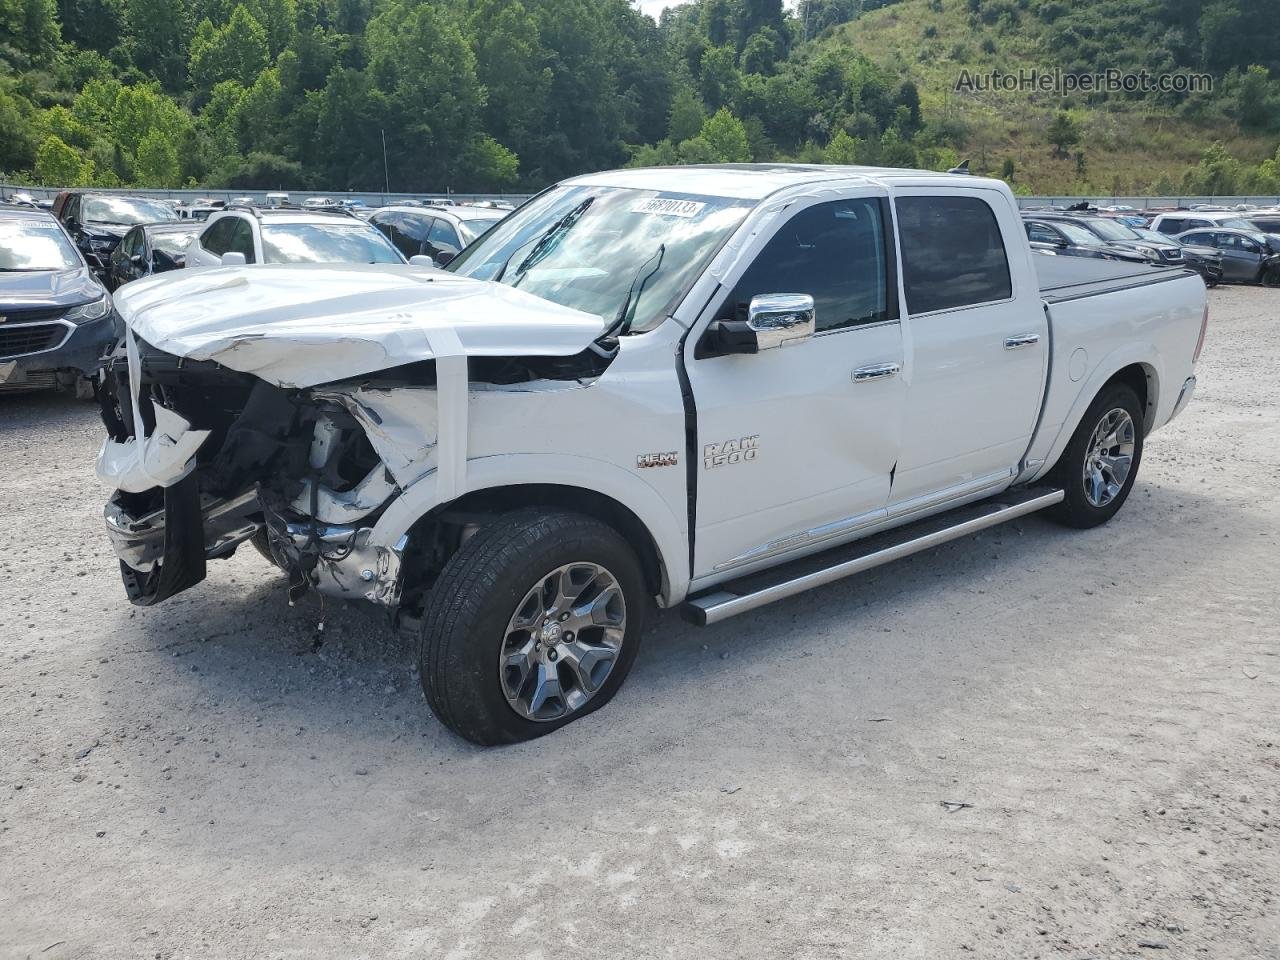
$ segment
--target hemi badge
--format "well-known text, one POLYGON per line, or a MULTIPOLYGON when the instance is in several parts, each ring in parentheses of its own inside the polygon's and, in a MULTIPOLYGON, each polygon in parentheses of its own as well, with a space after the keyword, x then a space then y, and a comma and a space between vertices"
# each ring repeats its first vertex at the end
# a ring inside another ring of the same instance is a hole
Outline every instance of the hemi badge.
POLYGON ((675 450, 670 452, 644 454, 637 456, 637 468, 652 468, 678 465, 678 454, 675 450))

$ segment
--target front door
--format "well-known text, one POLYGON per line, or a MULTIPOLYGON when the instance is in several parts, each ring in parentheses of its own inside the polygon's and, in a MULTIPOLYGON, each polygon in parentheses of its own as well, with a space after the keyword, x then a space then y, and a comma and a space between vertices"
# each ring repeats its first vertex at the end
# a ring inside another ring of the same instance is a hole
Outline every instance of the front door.
POLYGON ((902 332, 898 317, 898 287, 888 203, 883 195, 863 188, 842 200, 798 203, 737 280, 723 302, 711 306, 714 319, 744 319, 752 297, 769 294, 811 294, 815 300, 817 333, 811 338, 753 355, 708 356, 690 346, 685 360, 697 412, 696 508, 694 578, 705 584, 782 555, 807 552, 849 537, 883 516, 898 448, 904 397, 902 332))
POLYGON ((1033 276, 1019 219, 1002 192, 962 187, 941 196, 913 187, 901 190, 895 200, 901 249, 910 375, 901 446, 890 504, 890 514, 909 512, 937 501, 965 497, 1009 482, 1026 451, 1038 417, 1048 358, 1048 328, 1038 289, 1016 289, 1010 253, 1024 266, 1017 276, 1033 276))

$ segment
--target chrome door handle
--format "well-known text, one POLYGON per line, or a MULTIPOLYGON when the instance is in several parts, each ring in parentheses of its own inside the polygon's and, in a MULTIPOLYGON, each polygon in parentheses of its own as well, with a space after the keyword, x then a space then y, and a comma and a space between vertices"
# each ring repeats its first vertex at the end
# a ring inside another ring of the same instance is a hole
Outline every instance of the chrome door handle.
POLYGON ((889 378, 897 375, 901 369, 901 364, 889 362, 866 366, 852 371, 852 382, 859 383, 889 378))
POLYGON ((1004 342, 1004 346, 1006 350, 1011 350, 1036 344, 1041 340, 1040 335, 1036 334, 1023 334, 1006 338, 1004 342))

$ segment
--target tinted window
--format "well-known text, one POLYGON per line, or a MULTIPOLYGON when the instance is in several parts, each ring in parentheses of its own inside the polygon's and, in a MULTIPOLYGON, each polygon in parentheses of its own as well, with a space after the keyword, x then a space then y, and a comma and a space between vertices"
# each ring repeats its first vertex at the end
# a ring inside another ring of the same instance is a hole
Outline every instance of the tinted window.
POLYGON ((885 238, 883 204, 873 197, 815 205, 797 214, 774 235, 743 276, 723 313, 723 318, 746 319, 750 299, 761 294, 798 293, 812 295, 815 301, 817 329, 821 331, 897 319, 896 299, 888 293, 893 287, 885 238))
POLYGON ((37 219, 12 219, 0 217, 0 271, 46 271, 76 269, 81 266, 80 258, 58 224, 51 220, 37 219))
POLYGON ((1257 229, 1270 233, 1280 233, 1280 219, 1272 218, 1252 218, 1249 222, 1257 229))
POLYGON ((1204 244, 1212 246, 1216 245, 1214 235, 1209 233, 1197 232, 1188 234, 1180 238, 1183 243, 1194 244, 1204 244))
POLYGON ((262 243, 265 263, 308 262, 393 263, 403 262, 396 250, 381 233, 365 224, 331 223, 290 223, 265 225, 262 229, 262 243))
POLYGON ((1185 218, 1164 218, 1159 223, 1158 230, 1163 233, 1172 235, 1184 232, 1187 228, 1185 218))
POLYGON ((1028 222, 1026 226, 1029 239, 1034 242, 1054 244, 1060 240, 1060 236, 1046 225, 1040 223, 1028 222))
POLYGON ((200 242, 204 249, 213 254, 220 256, 229 250, 238 218, 228 216, 216 221, 202 234, 200 242))
POLYGON ((428 238, 431 244, 439 249, 455 253, 460 252, 462 246, 452 225, 441 219, 435 219, 432 224, 428 238))
POLYGON ((977 198, 954 196, 904 197, 896 201, 900 233, 907 308, 913 315, 1008 299, 1012 294, 1009 266, 996 218, 989 204, 977 198))
POLYGON ((255 263, 255 257, 252 227, 247 219, 236 217, 235 226, 230 243, 229 252, 237 252, 243 254, 247 263, 255 263))

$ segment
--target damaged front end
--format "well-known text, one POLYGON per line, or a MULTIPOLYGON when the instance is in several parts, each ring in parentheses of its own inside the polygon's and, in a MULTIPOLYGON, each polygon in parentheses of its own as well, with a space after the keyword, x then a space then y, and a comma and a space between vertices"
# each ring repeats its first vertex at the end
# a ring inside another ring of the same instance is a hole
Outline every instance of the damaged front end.
POLYGON ((105 509, 106 526, 119 560, 126 592, 134 605, 154 605, 204 580, 207 561, 229 557, 247 540, 288 574, 293 593, 310 587, 344 598, 365 599, 394 611, 401 601, 406 537, 386 546, 373 543, 373 524, 402 487, 371 443, 358 417, 370 417, 353 397, 338 390, 284 388, 213 362, 181 359, 134 340, 107 363, 100 398, 109 436, 98 459, 98 475, 116 489, 105 509))

